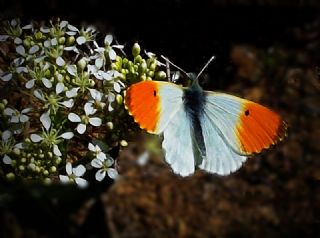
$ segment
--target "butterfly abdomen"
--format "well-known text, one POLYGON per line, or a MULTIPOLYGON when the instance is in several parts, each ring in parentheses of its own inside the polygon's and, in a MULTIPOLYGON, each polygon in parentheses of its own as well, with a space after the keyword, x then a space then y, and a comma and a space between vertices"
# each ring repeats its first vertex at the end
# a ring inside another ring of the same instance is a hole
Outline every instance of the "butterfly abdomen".
POLYGON ((194 136, 197 144, 202 155, 203 156, 207 155, 206 154, 206 150, 203 137, 201 123, 200 124, 200 119, 204 112, 205 101, 205 94, 201 87, 197 84, 193 84, 192 86, 184 90, 183 98, 185 110, 187 114, 191 120, 192 130, 194 136))

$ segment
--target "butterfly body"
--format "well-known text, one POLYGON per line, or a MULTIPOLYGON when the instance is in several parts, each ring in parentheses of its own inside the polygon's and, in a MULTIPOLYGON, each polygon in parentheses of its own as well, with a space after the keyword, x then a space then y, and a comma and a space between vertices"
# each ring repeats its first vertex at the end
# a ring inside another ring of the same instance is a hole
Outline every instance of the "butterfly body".
POLYGON ((223 93, 204 91, 196 81, 188 88, 183 88, 172 83, 156 81, 144 81, 131 85, 126 93, 125 102, 126 107, 140 127, 153 134, 163 134, 164 138, 162 145, 165 151, 165 158, 175 172, 183 176, 192 174, 197 167, 209 172, 224 175, 231 173, 239 168, 249 155, 261 152, 283 138, 287 127, 279 115, 265 107, 253 102, 223 93))

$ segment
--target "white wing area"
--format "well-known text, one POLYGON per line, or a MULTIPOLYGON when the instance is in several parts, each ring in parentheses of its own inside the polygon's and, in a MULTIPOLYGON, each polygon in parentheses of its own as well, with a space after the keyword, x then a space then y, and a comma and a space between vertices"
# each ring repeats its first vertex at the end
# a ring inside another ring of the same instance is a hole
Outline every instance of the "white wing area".
POLYGON ((195 169, 195 164, 193 152, 192 145, 191 129, 190 120, 187 116, 186 112, 183 107, 181 107, 172 118, 166 127, 164 131, 164 139, 162 143, 162 147, 164 148, 166 161, 170 164, 174 172, 182 176, 186 176, 192 174, 195 169))
POLYGON ((216 173, 220 175, 227 175, 235 171, 241 167, 242 163, 246 160, 246 156, 240 155, 236 153, 232 146, 236 146, 236 144, 232 144, 231 134, 227 135, 224 134, 233 132, 235 116, 232 112, 237 112, 239 107, 236 101, 230 100, 228 96, 224 97, 224 95, 218 94, 218 97, 208 96, 210 102, 206 102, 204 113, 200 118, 203 136, 206 149, 206 155, 203 159, 200 168, 212 173, 216 173), (225 135, 228 139, 224 138, 225 135))
POLYGON ((202 130, 204 141, 206 148, 206 155, 203 159, 201 164, 199 167, 211 173, 216 173, 220 175, 227 175, 235 171, 240 168, 242 164, 246 159, 246 157, 235 153, 232 149, 219 134, 215 126, 208 117, 204 115, 200 120, 201 122, 202 130))
POLYGON ((170 121, 175 115, 178 110, 183 107, 183 92, 182 88, 178 86, 171 83, 165 82, 158 82, 161 86, 160 85, 159 90, 161 109, 161 113, 157 130, 157 134, 161 133, 166 127, 170 121))
MULTIPOLYGON (((206 119, 206 123, 215 124, 215 129, 218 133, 225 141, 236 153, 245 155, 244 154, 237 138, 237 133, 236 126, 239 120, 239 116, 242 110, 243 99, 230 95, 222 93, 217 93, 207 92, 204 114, 204 118, 206 119)), ((203 125, 203 122, 200 124, 203 125)))

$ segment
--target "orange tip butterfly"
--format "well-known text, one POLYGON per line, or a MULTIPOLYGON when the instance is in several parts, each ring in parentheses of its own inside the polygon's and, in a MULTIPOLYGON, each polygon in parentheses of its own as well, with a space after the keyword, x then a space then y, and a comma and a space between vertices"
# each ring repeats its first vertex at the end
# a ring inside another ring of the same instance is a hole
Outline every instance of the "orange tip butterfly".
POLYGON ((129 112, 142 129, 154 134, 164 134, 162 146, 165 151, 165 159, 171 166, 174 172, 184 177, 194 173, 195 169, 199 168, 211 173, 222 175, 227 175, 239 169, 248 157, 270 147, 285 137, 287 126, 279 115, 267 108, 254 102, 224 93, 205 91, 201 88, 198 82, 199 76, 213 58, 211 59, 201 71, 190 87, 184 88, 172 83, 161 81, 144 81, 133 84, 126 90, 125 105, 129 112))

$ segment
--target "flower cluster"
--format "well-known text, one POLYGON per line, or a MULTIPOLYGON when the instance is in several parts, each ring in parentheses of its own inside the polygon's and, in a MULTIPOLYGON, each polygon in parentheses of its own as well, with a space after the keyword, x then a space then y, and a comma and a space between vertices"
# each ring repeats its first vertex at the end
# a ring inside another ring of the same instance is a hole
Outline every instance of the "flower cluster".
POLYGON ((90 177, 86 174, 86 170, 95 170, 95 180, 100 181, 108 177, 114 179, 118 177, 118 173, 116 169, 116 158, 112 158, 108 152, 115 146, 127 146, 126 139, 132 131, 133 122, 128 116, 123 106, 123 94, 126 87, 131 84, 141 80, 162 80, 167 76, 160 70, 159 63, 153 54, 146 55, 146 60, 140 55, 140 47, 137 43, 133 45, 131 58, 126 56, 123 45, 119 45, 111 34, 102 37, 102 42, 97 41, 99 34, 93 26, 78 28, 66 21, 55 20, 46 25, 42 25, 36 22, 21 26, 20 21, 16 19, 5 23, 1 29, 0 42, 0 48, 8 51, 3 62, 11 62, 0 69, 0 87, 2 98, 0 104, 0 134, 1 138, 0 147, 0 170, 9 180, 18 177, 30 180, 39 180, 48 183, 61 181, 62 183, 71 182, 83 187, 87 187, 90 177))

